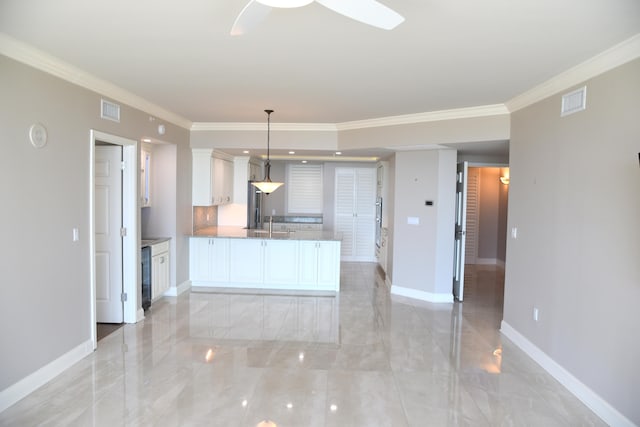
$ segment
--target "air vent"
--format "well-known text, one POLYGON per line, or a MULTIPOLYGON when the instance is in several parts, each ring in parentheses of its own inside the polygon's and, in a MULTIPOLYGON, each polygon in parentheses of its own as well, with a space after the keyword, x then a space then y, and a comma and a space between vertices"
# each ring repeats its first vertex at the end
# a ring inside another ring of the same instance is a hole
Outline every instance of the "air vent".
POLYGON ((569 115, 586 109, 586 86, 566 94, 562 96, 561 117, 569 115))
POLYGON ((114 121, 116 122, 120 122, 120 106, 112 102, 102 99, 101 102, 101 118, 114 121))

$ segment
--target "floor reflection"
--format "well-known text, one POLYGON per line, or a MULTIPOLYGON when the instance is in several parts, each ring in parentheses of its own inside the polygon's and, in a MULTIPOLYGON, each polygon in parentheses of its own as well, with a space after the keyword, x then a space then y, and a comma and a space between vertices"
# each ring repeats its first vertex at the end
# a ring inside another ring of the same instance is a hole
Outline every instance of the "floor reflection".
POLYGON ((520 425, 541 426, 564 425, 605 425, 525 354, 500 335, 504 272, 496 266, 467 266, 464 303, 434 304, 391 295, 375 264, 343 263, 341 270, 341 291, 339 297, 197 293, 189 293, 155 302, 141 323, 120 328, 99 342, 98 350, 32 394, 0 414, 0 425, 71 425, 94 426, 133 425, 198 425, 254 427, 266 419, 280 426, 389 426, 520 425))

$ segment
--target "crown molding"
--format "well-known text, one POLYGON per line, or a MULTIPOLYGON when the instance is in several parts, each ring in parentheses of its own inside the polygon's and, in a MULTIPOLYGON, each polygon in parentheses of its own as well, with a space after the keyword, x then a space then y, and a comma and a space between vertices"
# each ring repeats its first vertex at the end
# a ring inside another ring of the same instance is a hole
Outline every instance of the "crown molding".
MULTIPOLYGON (((492 116, 509 114, 508 110, 504 104, 495 104, 482 106, 438 111, 380 118, 331 124, 327 123, 271 123, 271 129, 278 131, 333 131, 352 130, 377 127, 412 124, 427 122, 492 116)), ((267 123, 243 123, 237 122, 227 123, 205 122, 194 122, 191 127, 191 131, 264 131, 267 123)))
MULTIPOLYGON (((319 155, 315 156, 309 156, 275 155, 271 154, 270 157, 271 160, 298 161, 304 160, 312 162, 314 161, 319 162, 377 162, 380 158, 376 156, 337 156, 329 155, 323 156, 319 155)), ((258 157, 266 161, 266 155, 262 155, 258 157)))
POLYGON ((582 83, 594 77, 640 57, 640 33, 595 56, 584 62, 561 73, 541 84, 513 98, 505 103, 509 111, 513 112, 526 107, 574 86, 582 83))
POLYGON ((487 105, 455 109, 428 112, 405 115, 394 116, 365 120, 345 122, 336 125, 339 131, 346 130, 354 130, 368 128, 401 125, 414 124, 438 121, 462 119, 502 115, 508 115, 509 111, 504 104, 487 105))
POLYGON ((191 129, 191 121, 154 104, 105 80, 99 78, 55 57, 37 49, 32 46, 12 38, 0 32, 0 53, 15 60, 89 90, 93 91, 111 99, 125 104, 168 122, 186 129, 191 129))
MULTIPOLYGON (((275 131, 309 131, 330 132, 451 120, 506 115, 535 103, 610 70, 640 57, 640 32, 632 37, 580 64, 513 98, 503 104, 498 104, 428 112, 338 123, 272 123, 271 128, 275 131)), ((0 33, 0 53, 13 59, 97 93, 145 112, 151 115, 191 131, 264 131, 267 123, 215 122, 193 122, 146 100, 107 81, 103 80, 32 46, 0 33)))
MULTIPOLYGON (((190 131, 267 131, 267 122, 258 123, 246 122, 194 122, 191 126, 190 131)), ((271 130, 278 131, 318 131, 322 132, 327 131, 336 132, 337 128, 335 124, 323 123, 272 123, 270 124, 271 130)))

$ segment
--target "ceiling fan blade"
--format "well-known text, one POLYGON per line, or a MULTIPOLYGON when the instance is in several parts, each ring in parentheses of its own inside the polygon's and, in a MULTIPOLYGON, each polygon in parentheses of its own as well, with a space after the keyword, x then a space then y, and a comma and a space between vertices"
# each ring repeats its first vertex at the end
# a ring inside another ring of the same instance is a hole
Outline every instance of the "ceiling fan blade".
POLYGON ((250 0, 248 4, 244 7, 236 19, 230 31, 231 36, 235 36, 245 34, 260 23, 268 14, 273 9, 254 0, 250 0))
POLYGON ((404 17, 386 6, 374 0, 316 0, 316 2, 338 13, 363 23, 386 30, 391 30, 404 21, 404 17))

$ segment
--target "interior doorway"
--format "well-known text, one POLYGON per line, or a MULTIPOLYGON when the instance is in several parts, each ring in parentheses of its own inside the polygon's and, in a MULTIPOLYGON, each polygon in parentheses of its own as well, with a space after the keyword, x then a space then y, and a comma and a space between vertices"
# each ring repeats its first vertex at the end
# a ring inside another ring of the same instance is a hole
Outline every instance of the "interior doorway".
POLYGON ((506 255, 507 210, 508 202, 508 183, 504 184, 501 179, 509 176, 509 167, 492 167, 470 165, 468 170, 467 195, 466 252, 465 256, 466 264, 497 265, 504 267, 506 255))
MULTIPOLYGON (((465 291, 469 298, 485 291, 476 285, 479 281, 479 275, 495 275, 503 278, 506 258, 507 216, 509 181, 509 169, 507 165, 483 165, 471 164, 468 169, 467 184, 467 202, 465 260, 465 291)), ((491 283, 496 282, 492 278, 491 283)))
POLYGON ((118 230, 121 235, 121 259, 122 297, 122 315, 124 323, 135 323, 145 317, 140 304, 140 298, 138 290, 140 271, 138 222, 139 222, 138 207, 138 142, 136 141, 97 131, 90 130, 90 162, 89 166, 90 216, 89 236, 90 246, 90 285, 91 337, 94 349, 97 348, 97 296, 96 280, 98 267, 96 261, 96 145, 108 145, 120 147, 122 172, 121 185, 121 204, 120 209, 122 221, 122 231, 118 230))

